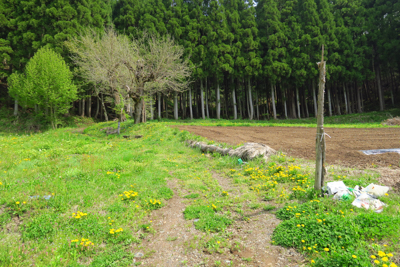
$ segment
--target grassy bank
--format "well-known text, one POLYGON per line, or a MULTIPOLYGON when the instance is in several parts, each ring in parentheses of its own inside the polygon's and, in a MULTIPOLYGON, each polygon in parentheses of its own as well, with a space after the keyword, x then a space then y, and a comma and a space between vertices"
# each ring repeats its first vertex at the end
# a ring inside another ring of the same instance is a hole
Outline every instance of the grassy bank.
MULTIPOLYGON (((353 114, 329 117, 325 115, 324 122, 324 126, 332 128, 375 128, 400 127, 400 126, 388 126, 381 123, 387 120, 400 115, 400 109, 392 109, 381 112, 377 112, 379 111, 357 114, 353 114)), ((271 119, 267 120, 242 120, 208 119, 202 120, 203 119, 188 120, 190 119, 176 121, 163 119, 162 121, 172 125, 182 125, 180 124, 199 126, 266 126, 273 127, 271 126, 294 127, 316 127, 316 118, 306 118, 302 119, 289 119, 285 120, 283 119, 275 120, 271 119)))

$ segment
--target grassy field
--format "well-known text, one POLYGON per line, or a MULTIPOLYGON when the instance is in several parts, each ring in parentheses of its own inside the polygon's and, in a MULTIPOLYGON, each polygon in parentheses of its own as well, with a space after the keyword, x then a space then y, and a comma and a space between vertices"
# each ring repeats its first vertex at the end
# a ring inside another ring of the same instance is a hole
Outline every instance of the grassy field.
MULTIPOLYGON (((107 136, 101 128, 117 126, 114 122, 94 124, 83 131, 73 128, 59 129, 37 134, 17 134, 4 131, 0 135, 0 249, 0 266, 107 266, 124 266, 141 265, 140 261, 133 262, 132 248, 144 246, 143 240, 150 239, 157 234, 150 219, 154 210, 163 208, 174 195, 173 189, 168 186, 168 181, 177 180, 186 191, 184 216, 186 220, 198 219, 193 226, 204 234, 194 247, 206 250, 210 253, 225 253, 224 249, 239 245, 240 240, 232 238, 229 229, 235 226, 236 220, 233 214, 239 214, 243 220, 250 220, 243 211, 247 208, 259 208, 275 214, 282 221, 274 231, 271 245, 297 248, 307 259, 307 264, 314 266, 394 266, 400 262, 400 231, 399 195, 392 193, 380 199, 388 205, 381 214, 351 206, 351 200, 335 202, 331 199, 318 197, 312 188, 314 169, 309 162, 288 157, 281 153, 273 157, 266 165, 261 158, 254 160, 245 165, 239 165, 237 159, 217 154, 206 155, 183 144, 188 139, 203 139, 156 122, 136 125, 129 121, 122 124, 121 136, 107 136), (224 189, 212 176, 212 172, 216 172, 233 183, 246 189, 239 197, 224 189), (143 135, 135 140, 134 135, 143 135)), ((366 171, 358 175, 347 177, 348 170, 336 167, 329 170, 331 180, 344 180, 348 186, 360 185, 365 186, 379 178, 376 172, 366 171)), ((154 248, 142 248, 146 252, 143 258, 150 257, 154 248)), ((243 259, 243 266, 247 266, 248 259, 243 259)), ((213 125, 226 123, 211 121, 213 125)), ((224 266, 219 262, 215 262, 214 266, 224 266)))

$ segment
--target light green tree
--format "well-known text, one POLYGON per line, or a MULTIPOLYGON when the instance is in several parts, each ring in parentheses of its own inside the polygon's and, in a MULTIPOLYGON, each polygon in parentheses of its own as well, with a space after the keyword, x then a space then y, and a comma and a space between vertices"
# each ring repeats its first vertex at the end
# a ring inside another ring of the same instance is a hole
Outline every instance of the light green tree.
POLYGON ((73 75, 61 55, 46 47, 38 50, 32 58, 27 64, 26 69, 24 74, 16 73, 12 74, 9 78, 9 92, 12 97, 19 100, 20 103, 29 107, 33 107, 36 105, 49 109, 48 118, 53 128, 57 128, 60 114, 65 114, 71 106, 71 102, 77 99, 77 89, 72 80, 73 75))

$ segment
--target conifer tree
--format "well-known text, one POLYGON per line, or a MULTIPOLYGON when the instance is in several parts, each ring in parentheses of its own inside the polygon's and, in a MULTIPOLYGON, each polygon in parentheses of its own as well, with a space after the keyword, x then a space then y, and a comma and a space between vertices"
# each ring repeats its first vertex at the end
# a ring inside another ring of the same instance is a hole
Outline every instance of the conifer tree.
POLYGON ((263 74, 268 78, 271 91, 273 114, 274 119, 277 119, 275 101, 275 89, 276 83, 281 81, 282 78, 289 76, 291 70, 285 59, 286 55, 286 49, 285 45, 287 41, 284 30, 284 26, 281 20, 281 15, 275 0, 261 0, 258 4, 257 9, 257 13, 260 41, 260 53, 263 58, 263 74))
POLYGON ((205 29, 207 41, 206 48, 208 52, 205 63, 209 72, 214 74, 214 79, 216 86, 216 113, 217 119, 220 119, 221 106, 220 97, 220 83, 223 78, 224 72, 231 72, 231 65, 227 63, 230 59, 229 55, 230 49, 229 45, 225 44, 224 42, 228 37, 228 30, 223 6, 216 0, 211 0, 206 11, 208 15, 205 29))
POLYGON ((248 0, 245 7, 241 12, 240 15, 242 27, 241 36, 242 43, 241 56, 244 60, 238 62, 238 66, 240 70, 239 74, 246 80, 247 84, 247 88, 248 102, 250 109, 249 119, 253 119, 254 111, 252 97, 252 93, 251 78, 259 75, 261 68, 261 59, 258 54, 259 43, 258 34, 257 24, 255 18, 256 12, 253 0, 248 0))
POLYGON ((7 77, 9 74, 9 70, 8 65, 11 59, 12 49, 10 45, 10 41, 7 39, 7 35, 10 29, 9 28, 9 20, 8 16, 10 11, 5 4, 3 0, 0 0, 0 82, 1 84, 1 79, 7 77))
POLYGON ((63 44, 69 37, 76 36, 79 31, 85 27, 101 29, 106 25, 111 25, 111 5, 110 1, 94 0, 89 1, 81 0, 74 1, 62 0, 51 1, 49 0, 37 0, 21 1, 3 0, 10 6, 12 20, 10 20, 10 26, 11 30, 8 35, 8 39, 11 43, 14 53, 11 61, 14 67, 21 68, 40 47, 47 46, 51 47, 57 52, 61 54, 65 57, 67 52, 63 44))
MULTIPOLYGON (((231 67, 231 72, 228 74, 232 91, 232 96, 234 119, 237 119, 237 109, 236 100, 237 90, 239 87, 235 88, 235 79, 238 80, 240 79, 240 70, 238 67, 238 63, 244 60, 241 54, 241 49, 243 45, 241 38, 242 30, 243 32, 242 25, 240 14, 243 10, 245 6, 244 2, 240 0, 226 0, 224 3, 228 28, 228 37, 226 42, 231 48, 230 55, 229 53, 230 58, 229 62, 231 67)), ((226 87, 225 91, 226 95, 228 93, 226 87)))
POLYGON ((120 0, 114 5, 112 14, 113 20, 115 27, 119 32, 124 33, 124 32, 132 37, 136 32, 136 30, 139 25, 140 13, 141 15, 140 9, 142 1, 138 0, 120 0))

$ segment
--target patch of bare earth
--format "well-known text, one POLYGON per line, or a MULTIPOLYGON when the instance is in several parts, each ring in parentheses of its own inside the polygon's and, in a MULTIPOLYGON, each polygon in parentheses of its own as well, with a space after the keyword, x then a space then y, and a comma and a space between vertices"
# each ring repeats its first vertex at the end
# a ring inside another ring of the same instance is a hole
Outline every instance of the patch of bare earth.
POLYGON ((195 229, 191 221, 186 221, 183 216, 183 212, 186 206, 183 202, 183 198, 179 197, 177 180, 168 181, 168 185, 174 192, 174 197, 168 201, 167 205, 161 209, 152 212, 150 221, 151 220, 156 233, 148 236, 148 238, 139 246, 132 250, 135 254, 142 253, 144 254, 144 258, 139 257, 135 258, 136 262, 141 262, 145 266, 194 266, 203 262, 203 257, 202 252, 197 250, 187 251, 187 247, 185 243, 192 239, 194 235, 201 235, 201 233, 195 229))
MULTIPOLYGON (((273 266, 277 267, 284 266, 300 266, 304 258, 301 254, 297 253, 294 249, 287 249, 282 247, 271 245, 271 239, 273 231, 280 222, 275 215, 261 209, 255 210, 248 208, 244 212, 244 217, 250 218, 247 220, 242 220, 243 217, 237 214, 235 222, 227 231, 233 234, 232 239, 238 241, 242 246, 241 250, 234 252, 231 248, 233 266, 273 266), (252 259, 251 261, 244 263, 244 261, 252 259)), ((240 186, 234 186, 229 179, 213 172, 213 176, 219 183, 222 188, 234 195, 240 195, 240 186)))
MULTIPOLYGON (((184 199, 180 197, 185 190, 174 180, 170 180, 167 185, 174 191, 174 197, 168 201, 167 205, 161 209, 153 212, 150 219, 156 232, 146 237, 142 244, 132 247, 131 252, 142 257, 135 257, 135 262, 141 262, 143 266, 214 266, 218 262, 219 266, 277 266, 300 266, 303 261, 302 255, 293 250, 271 245, 271 238, 273 230, 280 222, 273 214, 260 210, 245 209, 245 215, 250 220, 243 220, 242 216, 232 211, 234 222, 226 231, 233 233, 230 239, 231 249, 225 248, 221 253, 215 252, 211 254, 203 247, 204 243, 210 236, 195 229, 193 222, 184 219, 183 212, 186 206, 184 199), (241 245, 235 247, 236 243, 241 245)), ((213 178, 217 180, 223 190, 228 191, 231 196, 238 196, 245 189, 240 185, 233 185, 230 180, 213 172, 213 178)))

